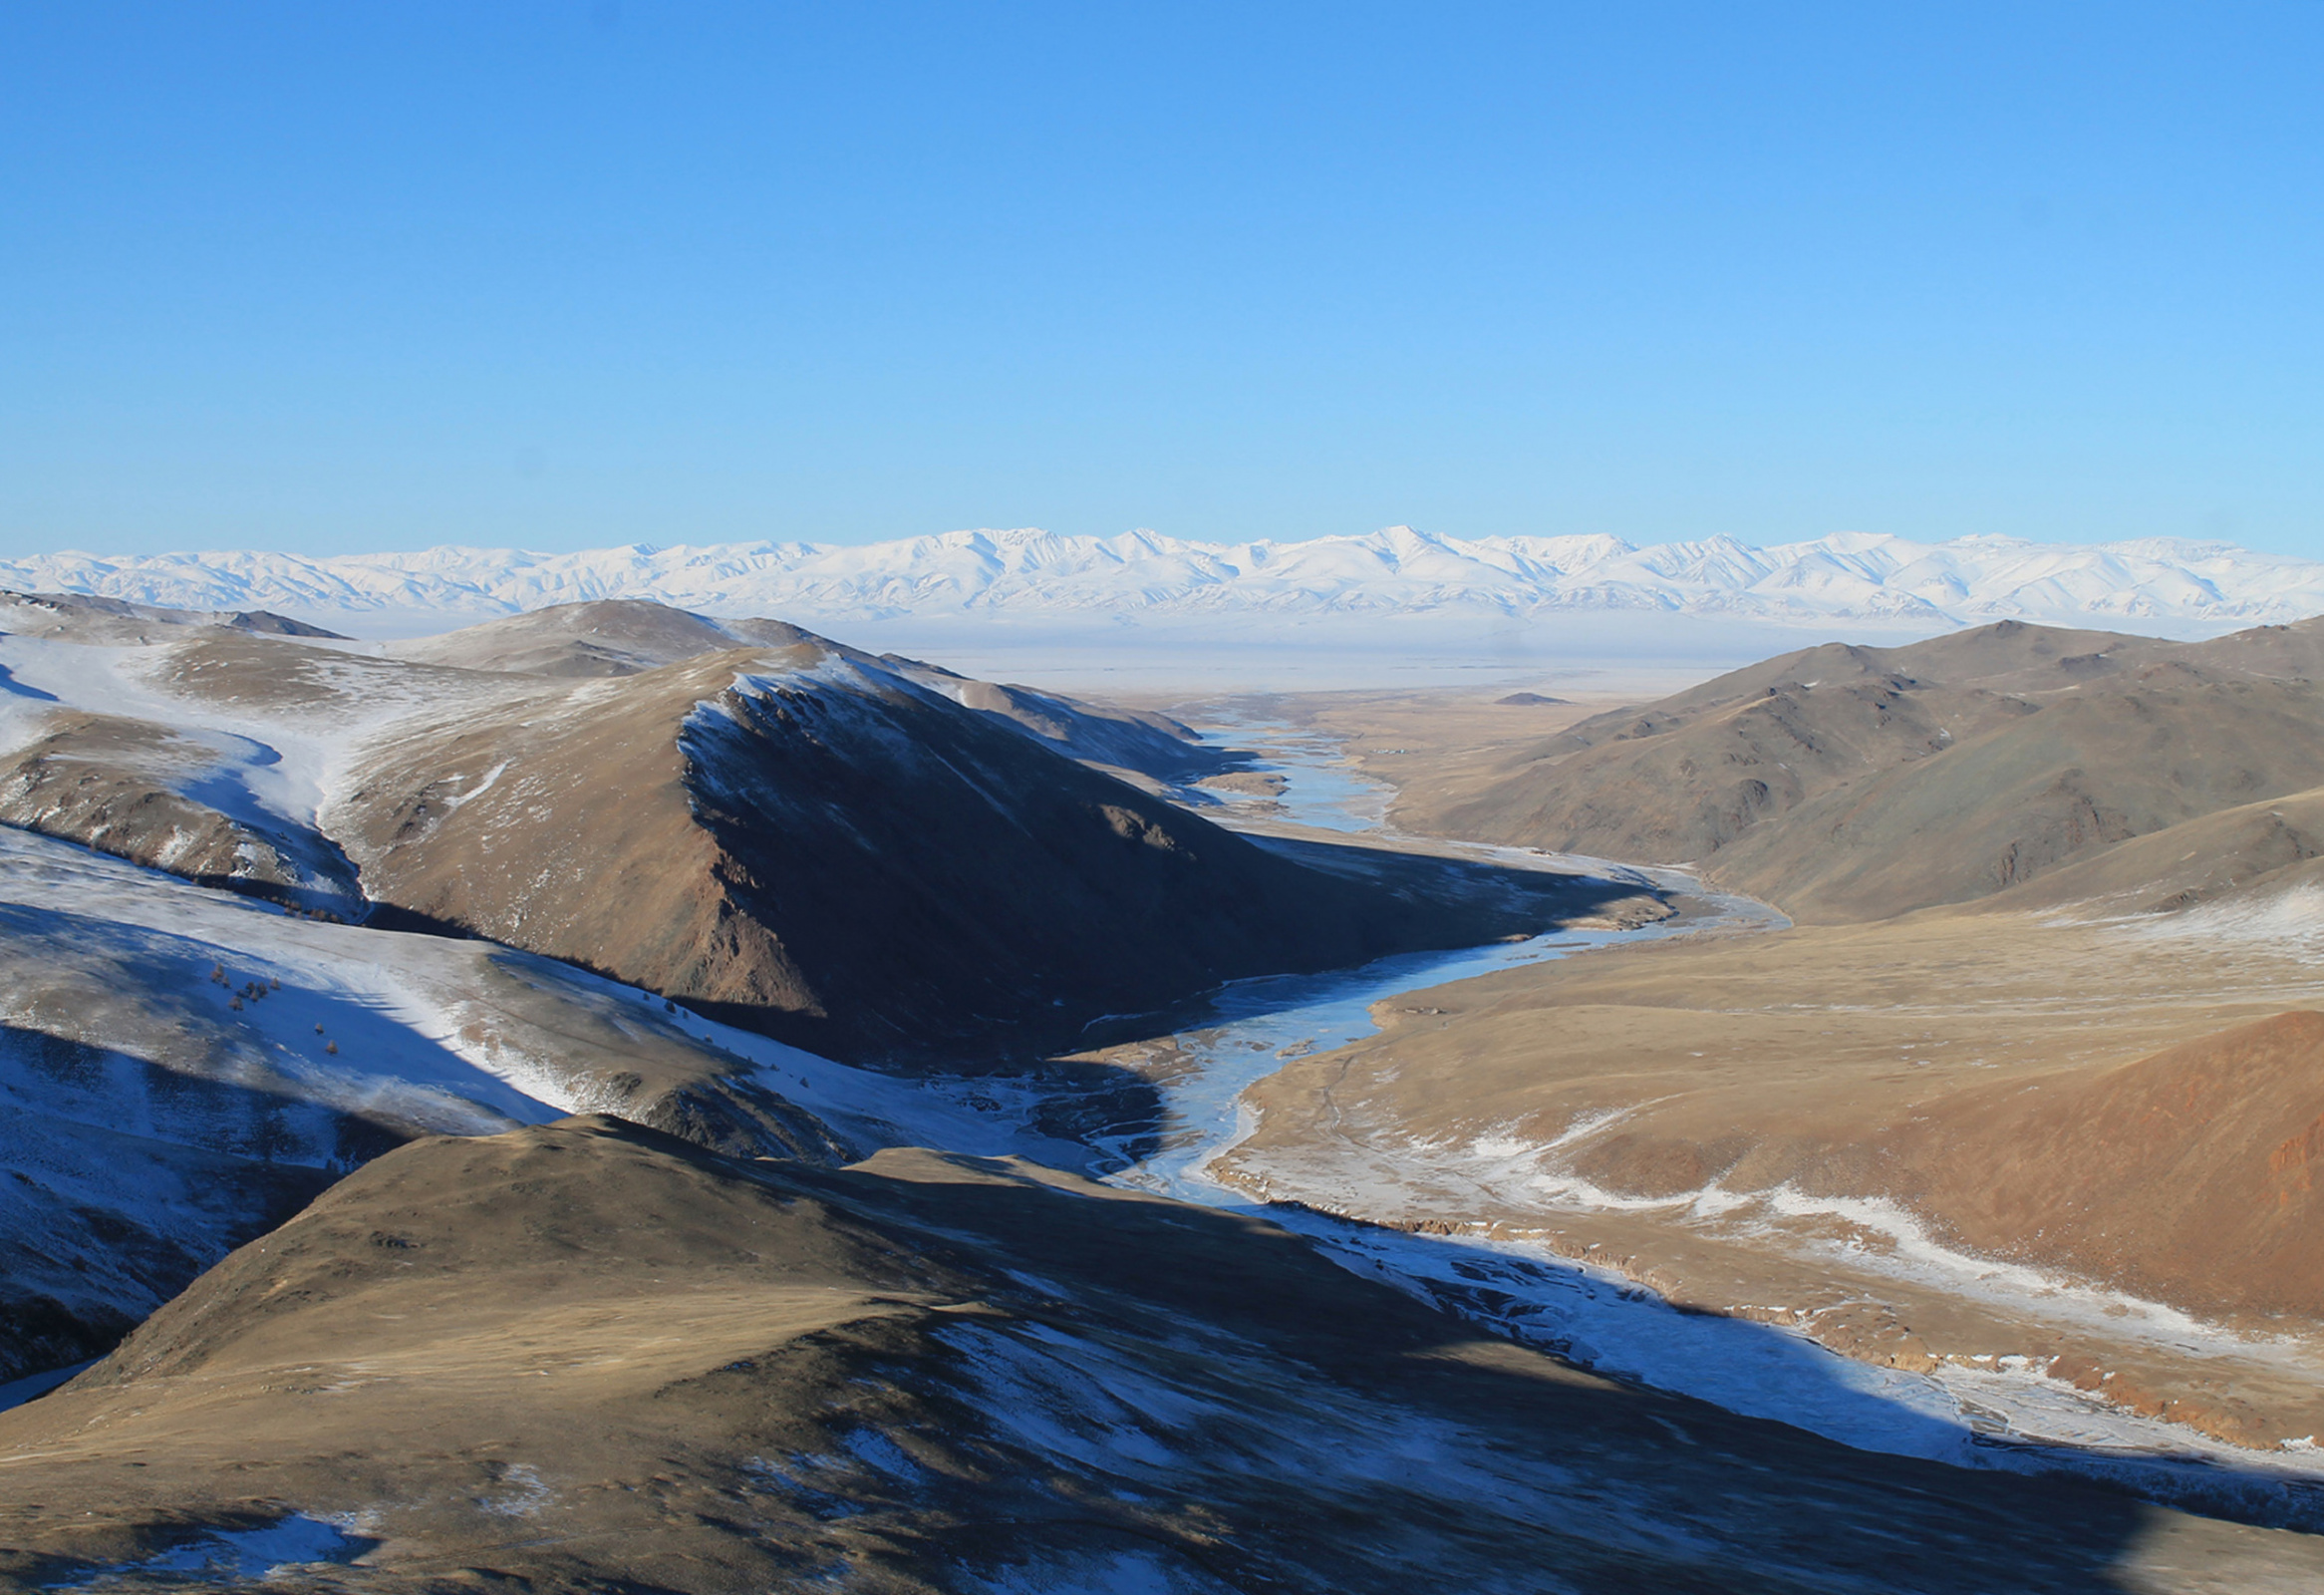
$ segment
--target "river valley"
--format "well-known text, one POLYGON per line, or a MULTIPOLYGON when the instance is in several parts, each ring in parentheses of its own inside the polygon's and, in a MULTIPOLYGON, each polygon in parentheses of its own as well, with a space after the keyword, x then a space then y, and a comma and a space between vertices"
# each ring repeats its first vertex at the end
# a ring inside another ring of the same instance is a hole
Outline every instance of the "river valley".
MULTIPOLYGON (((1215 994, 1210 1015, 1150 1044, 1110 1049, 1113 1061, 1145 1064, 1164 1106, 1158 1147, 1097 1137, 1115 1156, 1111 1182, 1219 1207, 1259 1212, 1306 1235, 1343 1263, 1521 1341, 1542 1346, 1602 1373, 1709 1400, 1738 1413, 1780 1420, 1853 1445, 1977 1467, 2095 1472, 2167 1498, 2239 1498, 2247 1508, 2306 1521, 2324 1515, 2324 1451, 2309 1443, 2262 1451, 2222 1443, 2179 1425, 2140 1417, 2043 1375, 2024 1358, 1911 1372, 1835 1354, 1796 1326, 1675 1308, 1618 1268, 1561 1255, 1540 1242, 1487 1232, 1436 1234, 1399 1221, 1391 1189, 1401 1171, 1348 1169, 1331 1195, 1227 1176, 1221 1165, 1256 1126, 1246 1092, 1292 1063, 1374 1035, 1373 1009, 1408 994, 1530 964, 1672 937, 1748 937, 1781 929, 1789 922, 1764 903, 1709 889, 1689 872, 1395 835, 1384 821, 1391 792, 1352 769, 1329 737, 1296 725, 1237 715, 1200 723, 1206 734, 1260 752, 1259 772, 1278 778, 1271 796, 1229 796, 1207 814, 1259 835, 1316 834, 1458 852, 1513 868, 1566 870, 1652 888, 1681 908, 1672 919, 1643 926, 1565 929, 1525 941, 1390 958, 1352 971, 1241 981, 1215 994), (1344 1197, 1371 1188, 1378 1205, 1344 1197)), ((2311 1361, 2308 1347, 2259 1345, 2158 1306, 2106 1296, 2094 1310, 2148 1318, 2182 1351, 2311 1361)), ((1567 1187, 1540 1206, 1585 1211, 1619 1199, 1567 1187)), ((1947 1258, 1970 1280, 2007 1273, 1980 1258, 1947 1258)), ((2027 1288, 2052 1299, 2072 1293, 2069 1282, 2034 1278, 2027 1288)))

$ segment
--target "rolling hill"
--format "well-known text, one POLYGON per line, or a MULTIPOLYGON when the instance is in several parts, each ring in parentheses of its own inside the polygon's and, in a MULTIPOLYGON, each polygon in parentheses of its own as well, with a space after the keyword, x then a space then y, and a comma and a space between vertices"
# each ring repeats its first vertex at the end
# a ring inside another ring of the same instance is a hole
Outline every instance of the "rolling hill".
POLYGON ((1578 1373, 1546 1355, 1477 1336, 1261 1221, 1112 1190, 1025 1163, 896 1150, 844 1169, 728 1159, 615 1119, 590 1116, 479 1138, 424 1140, 379 1158, 153 1315, 109 1361, 34 1405, 0 1415, 0 1587, 260 1585, 387 1592, 453 1589, 753 1591, 809 1583, 903 1592, 1537 1589, 1705 1588, 1901 1591, 2199 1588, 2193 1564, 2272 1590, 2324 1575, 2314 1540, 2186 1515, 2058 1478, 1969 1472, 1853 1450, 1784 1427, 1578 1373))
MULTIPOLYGON (((402 654, 359 649, 257 620, 29 597, 0 603, 0 1104, 9 1132, 0 1151, 0 1380, 93 1355, 218 1257, 365 1160, 420 1133, 486 1133, 580 1109, 617 1113, 728 1151, 822 1157, 899 1138, 887 1088, 830 1060, 1026 1066, 1102 1017, 1180 1001, 1228 978, 1548 924, 1606 894, 1589 882, 1355 853, 1322 869, 1205 823, 1146 790, 1228 759, 1169 721, 972 681, 919 662, 876 658, 774 622, 717 623, 648 605, 595 605, 496 623, 402 654), (719 1019, 810 1050, 710 1039, 719 1019)), ((956 1145, 1017 1134, 930 1100, 901 1110, 908 1123, 936 1113, 956 1145)), ((1057 1065, 1108 1114, 1135 1118, 1147 1099, 1098 1072, 1057 1065)))
POLYGON ((363 1160, 421 1134, 492 1132, 584 1108, 612 1111, 734 1152, 837 1156, 847 1144, 814 1115, 789 1103, 765 1068, 704 1041, 698 1021, 549 960, 486 943, 329 923, 202 887, 38 836, 0 829, 0 1381, 94 1356, 229 1249, 272 1225, 363 1160))
POLYGON ((356 862, 371 896, 412 913, 600 970, 832 1057, 955 1053, 1004 1034, 1028 1054, 1068 1042, 1097 1017, 1156 1007, 1241 974, 1356 963, 1386 951, 1517 929, 1522 921, 1417 877, 1401 890, 1311 869, 1066 758, 1011 718, 976 711, 882 663, 807 639, 782 650, 734 650, 525 697, 500 712, 415 718, 373 746, 322 819, 356 862))
POLYGON ((1539 926, 1570 910, 1572 882, 1527 876, 1515 896, 1483 872, 1392 859, 1324 870, 1207 823, 1152 794, 1233 762, 1162 716, 1098 708, 844 647, 775 621, 715 622, 650 604, 590 604, 502 621, 389 652, 213 625, 168 626, 143 645, 120 646, 120 618, 100 609, 0 643, 17 692, 0 703, 0 820, 342 920, 478 935, 564 959, 835 1057, 939 1056, 1006 1035, 1022 1057, 1068 1042, 1097 1017, 1158 1007, 1240 975, 1319 968, 1539 926))
POLYGON ((2324 788, 2324 620, 2192 644, 2005 623, 1901 648, 1820 647, 1765 661, 1653 705, 1596 717, 1524 751, 1494 774, 1459 791, 1404 796, 1396 816, 1410 827, 1613 857, 1700 864, 1717 881, 1770 900, 1805 922, 1855 922, 1997 893, 2117 845, 2231 809, 2324 788))

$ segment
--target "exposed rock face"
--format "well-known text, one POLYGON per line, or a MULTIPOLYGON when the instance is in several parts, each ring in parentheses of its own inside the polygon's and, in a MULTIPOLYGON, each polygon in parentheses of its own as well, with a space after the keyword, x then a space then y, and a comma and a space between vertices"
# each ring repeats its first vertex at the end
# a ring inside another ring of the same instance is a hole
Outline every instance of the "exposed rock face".
POLYGON ((1718 881, 1771 900, 1805 922, 1853 922, 2003 891, 2124 841, 2228 808, 2324 787, 2324 690, 2302 673, 2324 641, 2324 621, 2189 645, 2007 623, 1894 650, 1829 645, 1756 665, 1645 708, 1595 717, 1525 753, 1496 784, 1451 802, 1408 796, 1396 810, 1405 823, 1482 838, 1617 857, 1703 864, 1718 881))

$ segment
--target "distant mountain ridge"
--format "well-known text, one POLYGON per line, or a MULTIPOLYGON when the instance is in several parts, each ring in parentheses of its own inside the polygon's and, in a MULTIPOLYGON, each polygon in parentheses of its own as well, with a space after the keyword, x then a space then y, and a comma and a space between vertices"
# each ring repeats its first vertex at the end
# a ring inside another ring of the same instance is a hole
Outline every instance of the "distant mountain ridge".
POLYGON ((564 554, 446 546, 418 552, 314 557, 248 550, 105 558, 73 551, 0 563, 0 587, 80 593, 180 608, 248 610, 262 607, 328 615, 436 610, 483 617, 587 600, 640 598, 716 614, 778 614, 816 622, 986 615, 1044 622, 1134 620, 1196 625, 1262 616, 1294 621, 1408 616, 1543 618, 1579 612, 1666 613, 1788 625, 1843 619, 1902 630, 1940 630, 2004 619, 2070 624, 2098 618, 2186 633, 2203 633, 2324 613, 2324 561, 2266 554, 2223 543, 2155 538, 2075 546, 1980 534, 1924 544, 1886 534, 1848 532, 1761 548, 1727 536, 1638 547, 1606 535, 1460 539, 1397 526, 1358 536, 1208 544, 1141 531, 1100 538, 1027 529, 963 531, 860 545, 752 542, 663 547, 641 544, 564 554))

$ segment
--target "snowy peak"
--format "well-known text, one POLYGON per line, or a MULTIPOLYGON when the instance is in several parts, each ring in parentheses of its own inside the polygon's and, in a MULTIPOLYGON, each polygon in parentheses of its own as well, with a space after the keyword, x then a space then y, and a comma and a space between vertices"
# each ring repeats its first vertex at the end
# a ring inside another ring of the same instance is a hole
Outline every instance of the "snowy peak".
POLYGON ((1308 621, 1382 616, 1543 619, 1584 611, 1632 611, 1790 624, 1853 621, 1932 631, 2008 618, 2067 625, 2100 618, 2199 634, 2324 612, 2324 562, 2258 553, 2223 543, 2158 538, 2075 546, 1979 533, 1936 543, 1857 531, 1759 548, 1727 535, 1639 547, 1606 535, 1458 539, 1399 524, 1368 534, 1290 541, 1192 542, 1141 529, 1110 537, 1065 536, 1034 528, 962 530, 864 545, 759 542, 668 547, 647 543, 561 554, 461 547, 318 558, 244 550, 109 558, 70 552, 0 563, 0 586, 211 611, 279 609, 331 616, 433 611, 481 616, 520 613, 552 604, 645 599, 718 615, 784 614, 812 624, 988 613, 1030 621, 1110 619, 1227 623, 1254 617, 1308 621))

